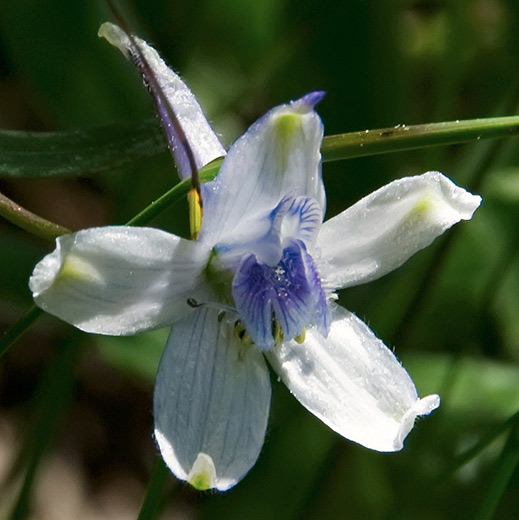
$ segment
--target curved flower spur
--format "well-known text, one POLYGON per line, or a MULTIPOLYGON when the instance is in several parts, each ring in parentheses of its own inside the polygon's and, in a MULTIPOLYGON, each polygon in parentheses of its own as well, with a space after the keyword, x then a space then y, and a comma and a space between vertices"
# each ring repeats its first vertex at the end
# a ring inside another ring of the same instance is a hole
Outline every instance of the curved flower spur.
MULTIPOLYGON (((87 332, 122 335, 174 324, 158 369, 154 400, 155 436, 164 459, 175 475, 197 488, 225 490, 239 482, 254 464, 264 441, 271 391, 266 359, 296 398, 311 412, 344 437, 377 451, 399 451, 417 416, 428 414, 440 404, 436 394, 420 399, 409 376, 392 353, 361 320, 335 303, 334 291, 376 279, 396 268, 458 221, 469 219, 482 201, 437 172, 395 180, 323 224, 325 201, 320 158, 323 125, 314 108, 324 95, 316 91, 296 101, 272 109, 231 146, 215 181, 201 186, 205 217, 195 225, 196 240, 187 240, 157 229, 119 226, 88 229, 58 238, 56 249, 36 266, 29 283, 38 306, 87 332)), ((105 23, 98 32, 137 64, 154 98, 181 176, 186 179, 192 172, 185 150, 190 147, 197 168, 225 153, 190 90, 145 42, 129 36, 115 25, 105 23), (177 122, 185 135, 179 139, 177 122)))

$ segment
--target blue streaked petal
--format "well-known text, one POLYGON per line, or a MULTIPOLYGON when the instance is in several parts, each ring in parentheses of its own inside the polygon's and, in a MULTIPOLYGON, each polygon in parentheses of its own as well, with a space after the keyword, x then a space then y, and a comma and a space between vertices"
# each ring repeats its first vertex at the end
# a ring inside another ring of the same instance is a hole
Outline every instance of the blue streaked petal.
POLYGON ((293 197, 287 194, 271 212, 254 218, 246 219, 237 226, 231 243, 221 243, 216 246, 216 250, 219 254, 222 262, 232 268, 236 267, 236 259, 245 255, 252 254, 256 257, 257 261, 272 266, 277 265, 281 259, 285 246, 298 240, 304 243, 306 247, 310 247, 314 242, 322 222, 323 213, 321 208, 315 200, 307 197, 293 197))
MULTIPOLYGON (((154 49, 141 39, 135 37, 135 42, 138 44, 169 104, 176 116, 185 134, 194 156, 196 164, 199 169, 213 160, 224 155, 225 151, 204 115, 194 95, 180 78, 167 66, 154 49)), ((155 92, 151 92, 154 101, 163 127, 168 139, 169 146, 175 160, 181 178, 185 179, 191 175, 188 158, 183 144, 179 139, 172 121, 162 99, 155 92)), ((132 59, 138 68, 146 85, 151 86, 147 70, 142 65, 131 42, 125 33, 117 26, 108 22, 101 25, 98 34, 120 50, 128 59, 132 59)))
POLYGON ((316 237, 322 223, 323 215, 323 210, 320 206, 314 199, 307 197, 286 197, 279 205, 277 209, 281 217, 279 220, 279 232, 282 239, 297 240, 301 240, 308 248, 312 245, 316 237))
POLYGON ((199 239, 208 241, 213 245, 219 242, 231 242, 236 229, 243 220, 273 210, 285 195, 311 197, 324 211, 325 203, 325 196, 321 173, 321 157, 320 150, 323 134, 323 124, 310 103, 303 99, 274 108, 250 127, 248 131, 239 139, 231 147, 223 163, 218 176, 205 193, 204 220, 199 239))
POLYGON ((254 255, 250 255, 244 259, 233 280, 232 290, 237 310, 245 326, 247 332, 259 348, 267 350, 274 346, 273 329, 273 317, 280 325, 287 341, 299 335, 305 327, 317 321, 321 330, 326 328, 327 303, 311 258, 306 252, 302 244, 296 242, 284 250, 280 261, 275 267, 258 262, 254 255))
POLYGON ((215 488, 222 491, 228 489, 241 480, 254 464, 262 447, 267 423, 271 393, 268 369, 261 353, 256 349, 241 342, 234 333, 234 321, 228 322, 226 316, 220 317, 218 311, 207 307, 201 307, 173 327, 159 366, 154 396, 155 435, 164 460, 177 477, 188 482, 199 489, 215 488))

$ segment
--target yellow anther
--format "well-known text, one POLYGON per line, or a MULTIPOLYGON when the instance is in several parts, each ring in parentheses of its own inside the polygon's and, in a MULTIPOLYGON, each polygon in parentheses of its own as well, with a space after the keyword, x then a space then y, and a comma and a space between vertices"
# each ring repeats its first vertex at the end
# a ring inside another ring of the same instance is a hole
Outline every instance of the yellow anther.
POLYGON ((306 334, 306 330, 307 329, 303 328, 300 334, 293 339, 298 343, 301 344, 305 341, 306 334))
POLYGON ((242 344, 247 345, 253 345, 254 343, 252 339, 248 333, 246 331, 244 324, 240 321, 239 320, 235 323, 234 332, 235 334, 238 339, 242 344))
POLYGON ((199 234, 201 227, 202 223, 203 213, 202 201, 200 193, 196 188, 191 188, 187 195, 187 197, 189 208, 189 216, 190 234, 192 239, 196 240, 199 234))
POLYGON ((281 327, 280 323, 277 320, 273 319, 272 326, 272 331, 275 345, 277 345, 281 344, 284 340, 284 334, 281 327))

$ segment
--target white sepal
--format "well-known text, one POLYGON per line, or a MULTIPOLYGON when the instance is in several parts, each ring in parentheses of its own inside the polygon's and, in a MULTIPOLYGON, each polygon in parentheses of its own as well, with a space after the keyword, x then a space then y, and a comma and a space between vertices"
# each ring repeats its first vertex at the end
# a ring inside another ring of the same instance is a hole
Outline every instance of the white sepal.
POLYGON ((403 178, 392 182, 369 195, 338 215, 323 224, 317 240, 317 248, 321 254, 320 273, 330 287, 337 289, 368 282, 378 278, 402 265, 413 254, 427 246, 447 229, 461 220, 469 220, 481 202, 481 198, 459 187, 439 172, 429 172, 418 176, 403 178))
POLYGON ((29 284, 36 304, 46 311, 87 332, 115 335, 133 334, 138 331, 169 325, 190 310, 187 300, 188 296, 195 299, 204 286, 201 275, 210 253, 200 245, 154 228, 113 226, 88 229, 60 237, 56 240, 56 249, 37 264, 30 279, 29 284))
MULTIPOLYGON (((193 152, 196 164, 199 169, 213 160, 225 155, 225 150, 204 115, 196 98, 179 76, 168 67, 160 57, 155 49, 139 38, 135 37, 136 42, 147 61, 167 99, 178 119, 193 152)), ((130 58, 132 51, 132 45, 127 35, 116 25, 108 22, 102 24, 98 32, 99 37, 104 37, 107 41, 121 50, 125 57, 130 58)), ((190 167, 181 160, 179 166, 181 178, 185 178, 191 175, 190 167)), ((175 143, 173 147, 182 147, 182 143, 175 143)), ((178 161, 180 153, 173 150, 178 161)))
POLYGON ((318 115, 304 99, 274 108, 250 127, 231 147, 222 165, 218 176, 208 187, 204 204, 204 219, 200 239, 214 243, 223 242, 232 242, 236 230, 253 226, 275 208, 283 197, 288 195, 310 197, 324 210, 325 198, 320 162, 321 157, 320 150, 323 134, 323 125, 318 115))
POLYGON ((200 307, 173 327, 160 363, 155 388, 154 405, 155 435, 164 460, 177 477, 190 483, 199 489, 215 488, 222 491, 231 487, 241 480, 254 464, 262 447, 267 423, 271 392, 268 369, 261 353, 254 347, 241 341, 234 330, 234 320, 230 322, 214 308, 200 307))
POLYGON ((274 369, 295 397, 310 411, 331 428, 343 436, 366 447, 379 451, 399 451, 403 446, 403 441, 413 426, 416 416, 427 414, 439 406, 439 396, 429 396, 419 400, 415 386, 407 373, 392 353, 361 320, 341 307, 334 305, 332 309, 332 321, 328 337, 324 338, 315 328, 307 330, 305 340, 301 345, 293 341, 278 346, 266 354, 274 369))

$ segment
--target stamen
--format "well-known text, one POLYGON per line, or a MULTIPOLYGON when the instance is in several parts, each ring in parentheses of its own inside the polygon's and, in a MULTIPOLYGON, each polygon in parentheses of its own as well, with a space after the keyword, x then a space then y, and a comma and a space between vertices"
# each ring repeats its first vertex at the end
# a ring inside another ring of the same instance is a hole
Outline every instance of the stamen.
POLYGON ((242 344, 251 346, 255 344, 254 343, 252 339, 246 331, 245 327, 241 320, 237 320, 235 323, 234 332, 236 336, 242 343, 242 344))
POLYGON ((187 197, 189 208, 189 216, 190 234, 192 240, 196 240, 198 237, 201 228, 203 215, 203 210, 201 194, 199 187, 192 187, 188 193, 187 197))
POLYGON ((300 344, 304 343, 306 335, 306 328, 303 328, 303 329, 299 335, 294 338, 295 341, 300 344))
POLYGON ((273 313, 272 322, 272 334, 274 341, 275 346, 282 344, 284 340, 284 334, 280 324, 278 320, 275 319, 274 315, 273 313))

